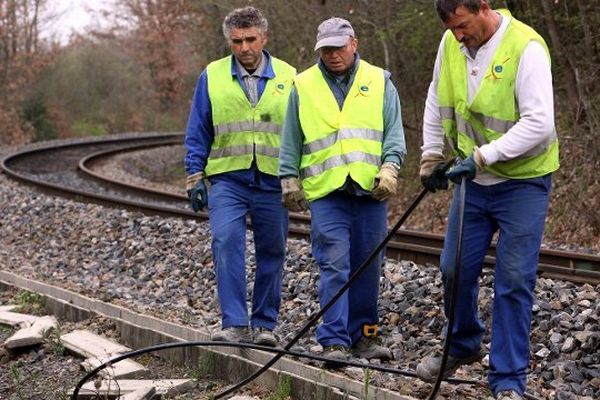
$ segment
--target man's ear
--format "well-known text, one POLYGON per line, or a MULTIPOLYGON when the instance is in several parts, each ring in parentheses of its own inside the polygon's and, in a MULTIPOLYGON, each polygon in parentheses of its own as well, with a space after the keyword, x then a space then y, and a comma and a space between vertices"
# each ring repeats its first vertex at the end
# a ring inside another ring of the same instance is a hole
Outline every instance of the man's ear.
POLYGON ((486 13, 490 11, 491 9, 491 8, 488 3, 487 0, 482 0, 480 8, 480 11, 486 13))

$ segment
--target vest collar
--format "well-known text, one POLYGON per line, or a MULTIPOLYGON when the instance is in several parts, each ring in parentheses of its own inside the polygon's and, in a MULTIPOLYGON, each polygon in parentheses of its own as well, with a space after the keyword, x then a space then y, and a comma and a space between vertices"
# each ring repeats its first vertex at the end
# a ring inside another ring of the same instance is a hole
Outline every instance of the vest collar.
MULTIPOLYGON (((360 56, 357 51, 355 54, 355 59, 353 64, 344 76, 343 80, 344 84, 350 82, 352 77, 355 73, 360 60, 360 56)), ((332 73, 327 69, 320 57, 318 63, 319 68, 325 76, 329 79, 334 82, 339 79, 339 76, 332 73)))

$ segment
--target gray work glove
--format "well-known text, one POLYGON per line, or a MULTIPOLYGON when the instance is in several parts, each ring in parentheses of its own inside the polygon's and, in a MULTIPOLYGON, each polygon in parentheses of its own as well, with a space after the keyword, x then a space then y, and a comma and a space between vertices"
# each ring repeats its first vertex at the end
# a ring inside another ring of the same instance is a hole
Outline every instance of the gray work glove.
POLYGON ((282 197, 282 202, 285 208, 293 212, 297 212, 304 211, 308 210, 308 203, 304 192, 301 183, 297 177, 289 177, 281 179, 282 197))

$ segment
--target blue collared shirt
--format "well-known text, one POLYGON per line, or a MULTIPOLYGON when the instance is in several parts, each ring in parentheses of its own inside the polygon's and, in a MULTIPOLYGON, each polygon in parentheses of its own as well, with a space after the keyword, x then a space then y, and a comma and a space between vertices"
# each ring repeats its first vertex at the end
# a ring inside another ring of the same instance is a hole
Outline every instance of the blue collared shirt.
MULTIPOLYGON (((185 170, 188 175, 204 171, 214 138, 214 133, 211 103, 208 90, 207 72, 204 68, 198 80, 193 98, 186 131, 185 144, 187 153, 184 159, 185 170)), ((280 190, 279 178, 259 172, 254 161, 250 168, 245 170, 239 170, 211 176, 211 181, 215 179, 234 179, 265 190, 280 190)), ((268 80, 275 78, 270 54, 264 49, 263 54, 267 61, 266 65, 260 76, 257 87, 259 100, 262 95, 268 80)), ((234 56, 231 55, 231 71, 232 79, 236 79, 248 98, 248 91, 237 68, 234 56)))

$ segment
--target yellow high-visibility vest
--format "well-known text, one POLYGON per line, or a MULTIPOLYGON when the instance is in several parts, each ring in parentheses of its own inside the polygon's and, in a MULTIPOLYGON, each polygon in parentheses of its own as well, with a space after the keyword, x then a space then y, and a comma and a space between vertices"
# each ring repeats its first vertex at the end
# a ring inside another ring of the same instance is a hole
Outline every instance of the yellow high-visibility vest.
POLYGON ((304 137, 300 168, 300 175, 306 196, 309 201, 321 198, 341 187, 349 176, 365 190, 372 190, 375 176, 381 164, 383 133, 383 109, 385 82, 383 70, 360 59, 354 81, 341 110, 317 64, 295 77, 295 82, 299 99, 299 118, 304 137))
POLYGON ((214 132, 214 139, 205 170, 207 176, 249 168, 254 158, 258 169, 264 173, 277 176, 281 131, 290 91, 296 71, 293 67, 281 60, 271 56, 271 61, 275 77, 268 80, 258 103, 253 107, 236 78, 231 73, 231 56, 210 63, 207 68, 208 91, 211 103, 214 132))
MULTIPOLYGON (((483 78, 476 95, 469 104, 467 97, 467 76, 465 55, 460 51, 460 44, 450 32, 446 32, 437 92, 443 128, 447 139, 454 152, 464 158, 472 154, 474 146, 481 146, 499 138, 509 130, 520 118, 514 90, 521 55, 529 42, 533 40, 542 44, 550 58, 547 46, 543 38, 531 28, 512 17, 506 31, 483 78)), ((537 146, 516 159, 499 162, 485 167, 485 170, 499 176, 514 179, 524 179, 542 176, 559 169, 558 142, 555 131, 553 135, 548 141, 537 146)), ((510 16, 509 10, 500 10, 505 16, 510 16)))

